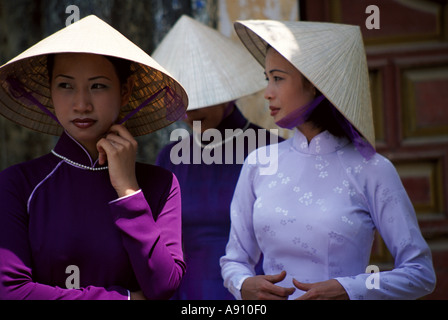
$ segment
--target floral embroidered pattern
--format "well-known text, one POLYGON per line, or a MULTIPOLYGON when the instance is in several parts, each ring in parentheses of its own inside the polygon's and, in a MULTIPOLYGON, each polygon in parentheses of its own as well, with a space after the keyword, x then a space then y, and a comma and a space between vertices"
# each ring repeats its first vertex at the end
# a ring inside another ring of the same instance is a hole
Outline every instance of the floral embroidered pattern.
POLYGON ((303 195, 303 196, 299 198, 299 202, 307 206, 311 205, 313 202, 312 196, 313 196, 312 192, 308 192, 303 195))

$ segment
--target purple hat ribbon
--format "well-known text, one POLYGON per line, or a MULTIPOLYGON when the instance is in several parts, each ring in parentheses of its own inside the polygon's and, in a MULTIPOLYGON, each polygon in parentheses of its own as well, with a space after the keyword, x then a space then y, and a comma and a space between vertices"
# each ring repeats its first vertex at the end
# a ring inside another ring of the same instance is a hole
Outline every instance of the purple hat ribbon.
POLYGON ((161 92, 165 92, 164 100, 164 104, 167 106, 167 110, 166 117, 169 121, 176 121, 185 114, 185 109, 177 107, 183 102, 181 98, 174 90, 167 86, 163 87, 165 88, 160 89, 149 97, 149 98, 144 101, 136 108, 127 114, 118 124, 122 124, 133 116, 146 106, 155 100, 161 92), (174 99, 174 103, 172 102, 174 99))
POLYGON ((311 114, 314 110, 325 98, 326 96, 320 95, 304 106, 296 109, 288 114, 275 123, 282 128, 291 129, 300 125, 306 122, 311 114))
POLYGON ((355 147, 367 161, 371 159, 376 152, 376 151, 372 145, 364 138, 360 134, 346 118, 331 104, 332 110, 334 117, 340 126, 349 138, 355 147))
POLYGON ((7 77, 6 81, 9 85, 9 91, 12 96, 17 100, 21 100, 25 99, 32 104, 35 105, 42 111, 49 116, 58 123, 59 123, 57 117, 29 92, 25 90, 23 86, 17 79, 11 77, 7 77))
MULTIPOLYGON (((165 86, 164 88, 160 89, 124 117, 118 124, 122 124, 158 97, 161 92, 165 91, 164 104, 167 105, 167 120, 174 121, 180 118, 185 112, 182 108, 178 108, 178 106, 182 101, 181 97, 169 87, 165 86)), ((9 86, 9 93, 16 99, 21 100, 26 99, 30 103, 37 106, 42 111, 58 123, 60 124, 56 116, 45 106, 29 92, 25 90, 22 84, 16 79, 9 76, 6 80, 9 86)))
MULTIPOLYGON (((373 146, 365 139, 358 132, 348 120, 328 101, 330 104, 333 115, 339 125, 356 148, 366 160, 370 160, 376 152, 373 146)), ((320 95, 309 103, 302 107, 291 112, 275 123, 282 128, 291 129, 300 125, 306 122, 311 114, 322 101, 326 99, 325 95, 320 95)))

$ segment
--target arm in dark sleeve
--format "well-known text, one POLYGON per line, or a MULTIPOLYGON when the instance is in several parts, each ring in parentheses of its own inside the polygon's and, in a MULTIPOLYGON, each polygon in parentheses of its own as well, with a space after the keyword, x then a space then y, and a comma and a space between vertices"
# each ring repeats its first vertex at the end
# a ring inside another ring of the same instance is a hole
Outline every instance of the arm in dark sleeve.
POLYGON ((122 231, 123 243, 129 255, 136 277, 145 296, 149 299, 168 299, 178 287, 185 271, 181 241, 181 198, 179 184, 176 178, 172 173, 172 183, 163 196, 161 210, 155 219, 143 192, 139 191, 127 197, 121 198, 110 203, 117 227, 122 231))

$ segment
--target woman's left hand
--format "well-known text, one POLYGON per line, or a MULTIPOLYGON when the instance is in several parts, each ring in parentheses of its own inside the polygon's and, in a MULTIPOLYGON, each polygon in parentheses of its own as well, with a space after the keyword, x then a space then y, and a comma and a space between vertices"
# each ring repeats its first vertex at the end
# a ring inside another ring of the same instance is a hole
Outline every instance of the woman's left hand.
POLYGON ((295 287, 306 292, 295 300, 348 300, 349 297, 343 286, 335 279, 331 279, 326 281, 313 283, 302 283, 293 278, 293 283, 295 287))
POLYGON ((121 125, 113 125, 106 136, 98 141, 97 145, 97 149, 99 153, 99 164, 104 165, 107 161, 110 178, 112 186, 114 187, 119 197, 122 197, 133 193, 139 190, 139 188, 135 172, 135 165, 138 146, 137 142, 127 129, 121 125))

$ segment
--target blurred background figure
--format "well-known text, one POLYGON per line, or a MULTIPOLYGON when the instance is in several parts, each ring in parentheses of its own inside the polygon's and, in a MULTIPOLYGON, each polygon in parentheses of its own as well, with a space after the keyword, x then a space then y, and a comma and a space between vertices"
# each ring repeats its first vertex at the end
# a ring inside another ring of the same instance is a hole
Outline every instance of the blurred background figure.
POLYGON ((179 179, 182 195, 182 214, 184 254, 187 265, 187 272, 174 299, 201 299, 216 300, 233 299, 232 295, 224 288, 219 265, 219 258, 223 256, 230 229, 230 203, 242 164, 239 160, 242 151, 244 159, 253 148, 282 139, 263 130, 259 132, 260 127, 251 123, 245 118, 236 105, 235 100, 261 90, 265 85, 263 78, 263 70, 241 45, 224 36, 217 31, 185 15, 180 18, 153 53, 154 59, 170 72, 185 88, 189 97, 186 123, 195 128, 190 135, 181 141, 172 143, 163 148, 158 157, 157 164, 174 172, 179 179), (177 165, 173 164, 172 157, 179 155, 172 148, 180 143, 186 147, 182 150, 190 150, 189 161, 177 165), (217 160, 210 164, 204 163, 204 156, 198 164, 197 159, 193 159, 194 149, 199 149, 202 155, 209 155, 217 160), (201 135, 209 129, 218 130, 222 139, 210 140, 201 135), (225 145, 232 143, 230 148, 225 145))

